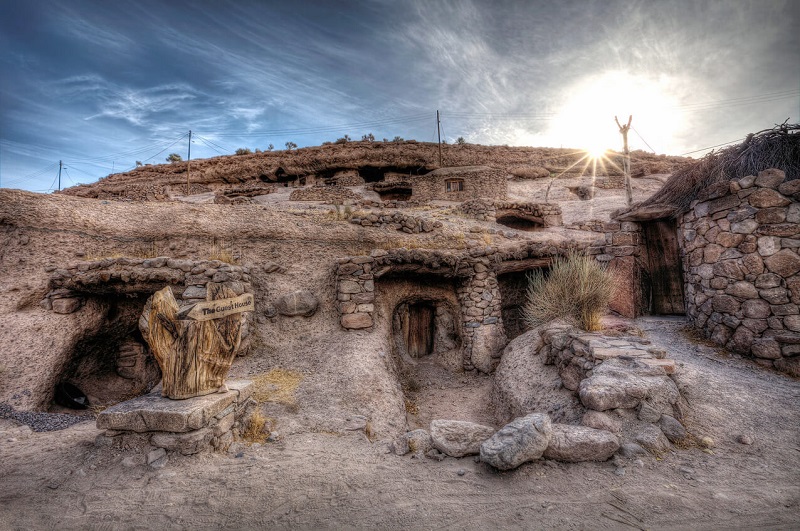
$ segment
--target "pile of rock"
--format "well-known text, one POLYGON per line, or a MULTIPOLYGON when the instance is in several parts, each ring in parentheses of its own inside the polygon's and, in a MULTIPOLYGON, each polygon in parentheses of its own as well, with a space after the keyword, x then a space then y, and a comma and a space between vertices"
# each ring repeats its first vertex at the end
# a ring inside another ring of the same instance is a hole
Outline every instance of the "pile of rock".
POLYGON ((424 233, 431 232, 442 227, 442 222, 429 220, 405 214, 399 211, 391 213, 378 211, 379 212, 367 212, 362 215, 357 215, 349 219, 351 223, 367 227, 386 228, 392 230, 396 230, 412 234, 424 233))
POLYGON ((251 397, 253 387, 250 381, 227 381, 227 391, 181 400, 173 400, 163 397, 156 391, 128 401, 117 404, 101 412, 96 419, 97 428, 106 430, 96 438, 96 445, 135 452, 128 458, 158 468, 166 464, 170 451, 188 455, 211 451, 225 452, 236 441, 247 428, 256 403, 251 397))
POLYGON ((493 202, 483 199, 474 199, 459 203, 458 210, 466 216, 481 221, 494 221, 496 209, 493 202))
POLYGON ((360 196, 351 190, 342 186, 334 185, 324 186, 326 185, 317 185, 292 191, 289 198, 292 201, 320 201, 333 204, 341 204, 347 201, 356 201, 360 199, 360 196))
POLYGON ((473 455, 480 455, 480 460, 500 470, 513 469, 528 461, 533 461, 543 457, 567 462, 604 461, 610 458, 620 447, 618 436, 605 430, 553 423, 548 415, 541 413, 534 413, 515 419, 498 430, 492 427, 464 421, 436 419, 431 422, 429 431, 415 430, 402 435, 392 443, 394 453, 401 456, 411 452, 418 457, 425 456, 436 460, 446 456, 458 458, 473 455))
POLYGON ((428 201, 403 200, 390 200, 382 201, 363 200, 358 204, 362 207, 367 208, 373 207, 382 209, 409 208, 419 207, 428 204, 428 201))
POLYGON ((703 198, 692 203, 691 210, 683 216, 680 231, 686 280, 687 315, 715 342, 733 351, 752 354, 763 363, 794 375, 800 375, 800 244, 800 180, 787 181, 782 171, 772 169, 711 187, 703 198))

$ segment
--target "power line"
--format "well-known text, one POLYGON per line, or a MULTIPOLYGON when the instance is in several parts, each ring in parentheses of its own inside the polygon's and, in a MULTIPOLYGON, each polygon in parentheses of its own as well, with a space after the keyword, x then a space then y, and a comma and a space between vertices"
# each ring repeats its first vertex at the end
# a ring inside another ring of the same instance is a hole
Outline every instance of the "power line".
POLYGON ((741 138, 736 140, 715 145, 699 149, 684 153, 678 156, 683 156, 715 148, 725 146, 732 144, 739 143, 745 140, 745 138, 741 138))
POLYGON ((631 127, 631 128, 636 134, 650 149, 654 154, 655 152, 655 150, 650 145, 638 132, 634 127, 631 127))

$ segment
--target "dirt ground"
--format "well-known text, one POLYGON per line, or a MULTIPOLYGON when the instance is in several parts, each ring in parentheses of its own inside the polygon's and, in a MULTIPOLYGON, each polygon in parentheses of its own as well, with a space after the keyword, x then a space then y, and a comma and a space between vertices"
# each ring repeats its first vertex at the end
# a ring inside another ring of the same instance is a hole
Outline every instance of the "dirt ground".
MULTIPOLYGON (((691 407, 687 426, 697 436, 711 436, 716 446, 707 452, 695 447, 677 450, 659 459, 649 456, 632 460, 619 458, 603 463, 562 464, 544 459, 504 473, 469 458, 436 461, 389 454, 387 441, 369 442, 362 430, 344 436, 321 433, 293 433, 272 442, 240 448, 234 454, 171 458, 163 469, 153 469, 123 453, 93 445, 98 431, 90 421, 57 432, 27 433, 7 420, 0 423, 0 529, 216 529, 285 528, 548 529, 791 529, 800 526, 800 381, 694 341, 684 333, 682 319, 642 318, 635 323, 657 347, 665 348, 680 365, 675 379, 691 407), (737 442, 742 435, 752 437, 752 445, 737 442)), ((421 409, 412 423, 422 424, 434 416, 481 407, 480 396, 488 396, 490 380, 471 381, 465 375, 424 389, 430 396, 416 396, 421 409)), ((434 375, 435 368, 422 368, 417 376, 434 375)), ((476 420, 489 419, 486 411, 474 411, 476 420)))

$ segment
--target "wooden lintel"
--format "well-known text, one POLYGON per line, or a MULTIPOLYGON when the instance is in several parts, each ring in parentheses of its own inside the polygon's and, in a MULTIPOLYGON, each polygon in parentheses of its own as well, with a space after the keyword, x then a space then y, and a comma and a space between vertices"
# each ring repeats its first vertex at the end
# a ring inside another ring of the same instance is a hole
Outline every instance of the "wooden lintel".
POLYGON ((494 267, 496 274, 500 274, 523 271, 531 269, 549 267, 552 261, 552 257, 541 257, 539 258, 532 258, 520 260, 510 260, 502 262, 494 267))

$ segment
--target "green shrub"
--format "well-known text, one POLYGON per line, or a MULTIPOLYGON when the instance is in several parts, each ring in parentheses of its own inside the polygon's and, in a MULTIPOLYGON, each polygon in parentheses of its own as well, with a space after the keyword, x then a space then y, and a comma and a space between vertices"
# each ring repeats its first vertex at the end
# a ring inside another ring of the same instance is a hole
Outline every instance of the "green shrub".
POLYGON ((238 148, 235 152, 236 155, 248 155, 252 153, 252 151, 248 148, 238 148))
POLYGON ((177 162, 181 162, 182 158, 179 154, 175 153, 172 153, 167 156, 166 161, 172 163, 177 162))
POLYGON ((528 285, 525 304, 522 311, 525 324, 532 329, 555 319, 563 319, 590 332, 601 329, 600 320, 607 310, 614 293, 614 276, 591 256, 586 256, 572 251, 565 257, 558 257, 553 261, 548 276, 541 270, 532 272, 528 277, 528 285))

